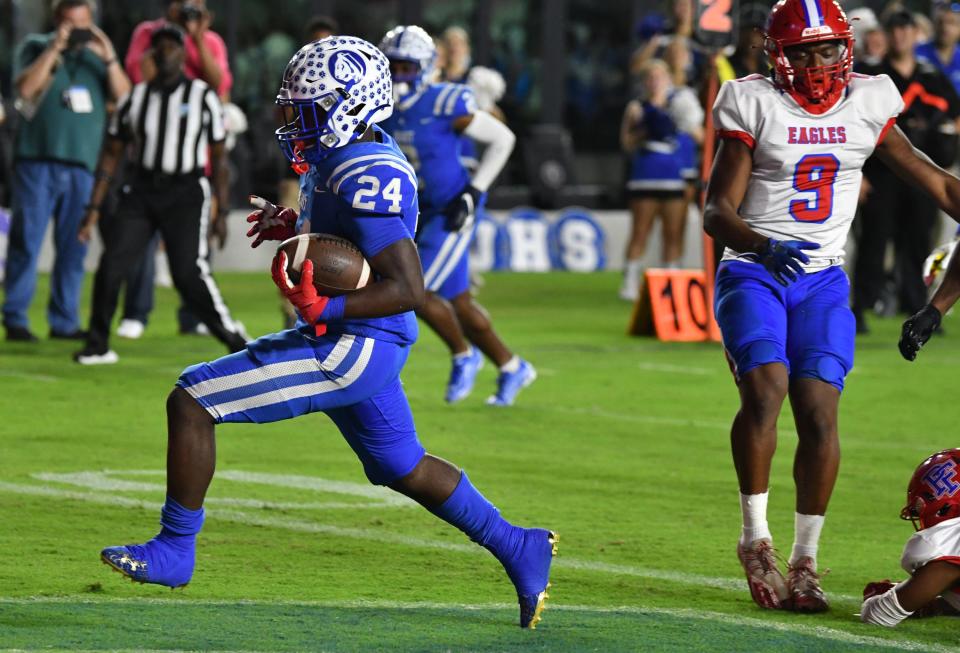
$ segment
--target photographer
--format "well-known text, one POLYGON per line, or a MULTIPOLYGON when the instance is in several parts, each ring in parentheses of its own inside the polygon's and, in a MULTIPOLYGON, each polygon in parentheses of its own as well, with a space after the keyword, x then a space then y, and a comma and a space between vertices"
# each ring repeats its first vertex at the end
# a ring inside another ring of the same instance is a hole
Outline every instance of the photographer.
POLYGON ((3 322, 7 340, 36 341, 28 325, 27 311, 35 291, 37 262, 49 218, 54 216, 56 257, 51 280, 51 295, 47 314, 51 338, 81 338, 78 309, 86 245, 75 238, 90 192, 106 119, 106 104, 129 92, 130 85, 108 37, 93 22, 94 0, 55 0, 52 6, 55 32, 28 35, 16 50, 14 74, 18 108, 22 116, 16 134, 12 220, 6 264, 3 322))
POLYGON ((153 32, 166 23, 175 23, 183 27, 188 36, 185 43, 186 57, 184 71, 188 79, 200 79, 216 90, 221 100, 226 100, 229 96, 233 81, 229 65, 226 45, 220 35, 209 29, 213 18, 202 0, 167 0, 166 17, 155 20, 142 22, 135 28, 125 60, 125 68, 133 83, 152 80, 156 74, 156 68, 150 53, 150 43, 153 32))

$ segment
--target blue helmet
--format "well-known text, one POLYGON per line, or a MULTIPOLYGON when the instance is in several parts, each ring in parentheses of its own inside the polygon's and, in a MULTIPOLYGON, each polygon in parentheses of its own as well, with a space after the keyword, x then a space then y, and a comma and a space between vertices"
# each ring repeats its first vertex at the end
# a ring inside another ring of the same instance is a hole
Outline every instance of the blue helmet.
POLYGON ((383 53, 370 43, 359 38, 346 36, 330 36, 304 46, 292 57, 285 70, 275 103, 284 110, 284 125, 275 131, 281 148, 290 161, 298 163, 320 160, 331 149, 341 147, 361 137, 370 125, 384 120, 392 114, 393 100, 389 63, 383 53))
POLYGON ((432 38, 423 28, 414 25, 406 26, 401 25, 390 30, 382 39, 379 47, 391 62, 398 61, 414 63, 418 66, 417 72, 409 75, 393 75, 392 79, 397 95, 402 96, 418 91, 426 82, 433 71, 436 59, 436 48, 432 38))

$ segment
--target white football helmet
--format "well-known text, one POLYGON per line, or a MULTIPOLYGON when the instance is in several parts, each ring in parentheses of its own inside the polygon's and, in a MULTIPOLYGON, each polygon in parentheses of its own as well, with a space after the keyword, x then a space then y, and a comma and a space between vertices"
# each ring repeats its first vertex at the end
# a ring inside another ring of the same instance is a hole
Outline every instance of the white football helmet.
POLYGON ((392 114, 393 100, 389 63, 383 53, 370 43, 359 38, 334 35, 305 45, 292 57, 285 70, 276 102, 284 111, 284 125, 275 132, 281 147, 288 159, 295 163, 323 158, 328 150, 348 144, 363 135, 368 126, 384 120, 392 114))
POLYGON ((431 76, 437 56, 436 47, 433 40, 425 30, 416 25, 406 26, 401 25, 390 30, 383 38, 380 43, 380 49, 390 61, 399 61, 415 63, 418 67, 417 72, 410 75, 393 75, 392 79, 398 95, 402 97, 410 93, 418 91, 431 76))

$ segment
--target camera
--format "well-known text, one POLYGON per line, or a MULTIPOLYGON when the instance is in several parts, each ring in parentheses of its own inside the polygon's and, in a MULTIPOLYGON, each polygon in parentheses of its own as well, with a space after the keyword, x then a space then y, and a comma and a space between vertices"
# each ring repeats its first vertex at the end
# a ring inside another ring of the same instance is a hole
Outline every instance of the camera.
POLYGON ((74 28, 70 32, 67 43, 67 47, 70 49, 76 49, 84 46, 88 42, 93 39, 93 32, 89 29, 74 28))
POLYGON ((180 13, 180 18, 183 23, 186 23, 190 21, 199 20, 203 17, 203 11, 199 6, 189 3, 185 3, 181 6, 180 13))

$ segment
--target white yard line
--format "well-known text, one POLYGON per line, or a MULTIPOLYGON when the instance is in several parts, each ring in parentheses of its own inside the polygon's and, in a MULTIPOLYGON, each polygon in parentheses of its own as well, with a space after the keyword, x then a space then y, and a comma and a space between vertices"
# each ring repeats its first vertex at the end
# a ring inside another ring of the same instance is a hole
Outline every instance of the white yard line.
POLYGON ((723 370, 721 368, 715 369, 699 367, 645 362, 642 362, 637 365, 640 370, 654 372, 660 372, 674 374, 702 376, 714 376, 723 370))
MULTIPOLYGON (((956 648, 933 644, 858 635, 834 628, 795 623, 784 623, 712 611, 636 606, 563 605, 552 602, 547 605, 547 613, 558 612, 607 614, 654 615, 690 620, 715 622, 727 625, 796 634, 853 645, 909 651, 929 651, 933 653, 955 653, 956 648)), ((281 600, 259 601, 233 601, 202 599, 198 600, 116 597, 74 599, 67 597, 0 598, 0 605, 62 604, 69 605, 123 604, 129 605, 240 607, 245 606, 323 608, 333 609, 434 610, 461 611, 465 612, 489 610, 516 610, 516 605, 504 603, 467 604, 432 602, 406 602, 385 600, 367 601, 301 601, 281 600)), ((5 649, 1 653, 10 653, 18 649, 5 649)))
MULTIPOLYGON (((471 554, 488 554, 481 547, 465 542, 451 542, 432 540, 399 534, 386 530, 343 527, 278 516, 219 508, 208 511, 206 517, 246 525, 250 525, 394 544, 419 548, 434 549, 471 554)), ((729 591, 746 592, 747 588, 744 580, 703 575, 579 559, 562 555, 553 562, 555 568, 629 576, 729 591)), ((159 503, 113 495, 71 491, 45 486, 21 485, 0 481, 0 492, 51 497, 107 505, 159 510, 159 503)), ((835 603, 840 602, 860 606, 860 597, 830 593, 829 598, 835 603)))
POLYGON ((17 378, 30 381, 51 382, 57 382, 61 380, 60 377, 46 375, 21 372, 13 370, 0 370, 0 377, 6 377, 17 378))

